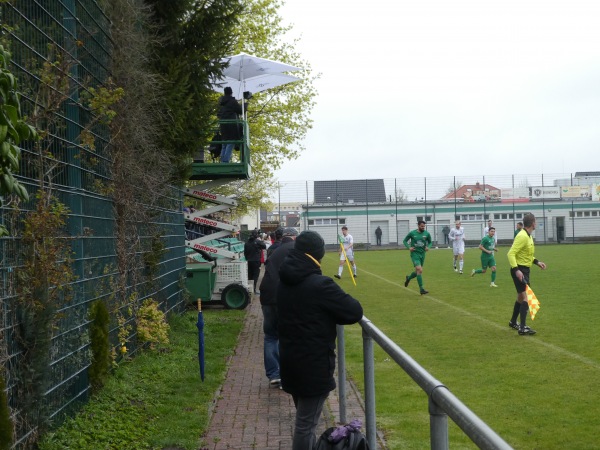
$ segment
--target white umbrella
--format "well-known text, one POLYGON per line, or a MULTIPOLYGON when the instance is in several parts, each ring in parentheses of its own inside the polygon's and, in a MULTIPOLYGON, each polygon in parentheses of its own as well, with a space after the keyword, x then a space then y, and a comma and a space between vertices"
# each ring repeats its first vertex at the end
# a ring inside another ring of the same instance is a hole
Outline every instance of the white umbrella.
POLYGON ((242 81, 227 77, 222 78, 213 85, 214 90, 220 92, 226 87, 231 87, 234 95, 237 99, 242 98, 243 92, 248 91, 255 93, 300 80, 300 78, 291 75, 281 74, 263 74, 265 75, 258 76, 242 81))
POLYGON ((290 72, 302 70, 301 68, 283 63, 242 53, 230 57, 222 58, 222 62, 228 63, 228 67, 223 72, 224 79, 216 80, 213 84, 214 91, 220 91, 227 86, 231 86, 234 93, 237 93, 236 98, 241 98, 244 92, 248 91, 253 92, 259 92, 298 80, 298 78, 290 75, 283 74, 283 72, 290 72))

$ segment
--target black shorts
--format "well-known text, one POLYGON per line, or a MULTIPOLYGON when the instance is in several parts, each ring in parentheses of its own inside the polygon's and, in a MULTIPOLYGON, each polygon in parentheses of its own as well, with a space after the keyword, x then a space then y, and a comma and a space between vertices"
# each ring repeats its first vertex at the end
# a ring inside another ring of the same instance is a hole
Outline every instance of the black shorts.
MULTIPOLYGON (((516 270, 511 270, 511 274, 517 293, 520 293, 525 292, 526 288, 526 283, 524 283, 517 278, 515 274, 516 270)), ((521 271, 524 275, 524 279, 528 282, 529 282, 530 271, 530 267, 522 266, 517 266, 517 269, 521 271)))

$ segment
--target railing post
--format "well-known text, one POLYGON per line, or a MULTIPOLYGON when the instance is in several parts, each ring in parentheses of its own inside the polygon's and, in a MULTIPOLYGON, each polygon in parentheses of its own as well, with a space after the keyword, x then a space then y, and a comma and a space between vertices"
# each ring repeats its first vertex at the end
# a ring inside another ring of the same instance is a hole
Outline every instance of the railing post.
POLYGON ((345 350, 344 327, 341 325, 336 325, 337 335, 338 359, 338 385, 339 407, 339 422, 344 424, 347 422, 346 413, 346 377, 345 354, 345 350))
POLYGON ((448 416, 441 408, 437 406, 433 400, 431 394, 428 397, 430 420, 430 434, 431 450, 449 450, 448 424, 448 416))
POLYGON ((377 450, 377 438, 375 404, 375 389, 374 366, 374 350, 373 339, 362 329, 363 343, 364 375, 365 409, 365 427, 368 444, 371 450, 377 450))

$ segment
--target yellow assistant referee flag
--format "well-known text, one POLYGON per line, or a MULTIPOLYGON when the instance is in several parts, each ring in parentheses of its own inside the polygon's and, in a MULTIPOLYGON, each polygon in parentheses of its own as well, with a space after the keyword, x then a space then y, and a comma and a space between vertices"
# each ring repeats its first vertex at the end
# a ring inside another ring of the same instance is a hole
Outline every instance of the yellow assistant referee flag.
POLYGON ((529 285, 526 286, 527 302, 528 302, 530 315, 533 321, 535 317, 540 308, 540 303, 534 293, 529 286, 529 285))

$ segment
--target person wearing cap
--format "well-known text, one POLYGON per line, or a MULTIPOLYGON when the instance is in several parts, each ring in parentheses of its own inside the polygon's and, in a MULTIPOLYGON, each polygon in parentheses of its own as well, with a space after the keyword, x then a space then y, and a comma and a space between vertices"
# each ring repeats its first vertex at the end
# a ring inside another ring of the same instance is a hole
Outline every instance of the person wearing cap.
POLYGON ((258 239, 258 231, 252 231, 250 236, 244 247, 244 256, 247 262, 248 272, 248 281, 253 280, 253 289, 255 294, 261 294, 257 289, 258 278, 260 274, 261 258, 262 250, 266 249, 266 245, 262 240, 258 239))
POLYGON ((281 245, 281 243, 283 235, 284 228, 280 227, 279 227, 274 231, 275 240, 267 252, 267 259, 271 254, 271 253, 281 245))
POLYGON ((233 95, 232 88, 228 86, 224 88, 224 95, 219 98, 219 109, 217 115, 218 119, 228 121, 228 123, 220 123, 221 138, 225 141, 222 145, 220 156, 220 163, 226 163, 230 162, 235 142, 230 142, 239 140, 241 135, 238 123, 232 122, 234 120, 238 120, 242 112, 242 105, 237 101, 233 95))
POLYGON ((265 265, 265 271, 260 286, 260 299, 263 316, 264 348, 264 363, 266 375, 269 380, 271 387, 281 387, 280 365, 279 358, 279 339, 278 326, 277 289, 280 281, 279 276, 279 271, 280 267, 288 253, 294 246, 294 242, 298 233, 294 228, 280 229, 280 237, 279 246, 269 253, 265 265))
POLYGON ((325 254, 325 244, 321 236, 313 231, 304 231, 298 235, 294 244, 294 249, 290 249, 279 270, 280 281, 277 291, 277 302, 279 317, 280 363, 282 387, 285 392, 291 394, 296 408, 296 415, 292 446, 292 450, 301 450, 312 449, 316 440, 315 433, 325 400, 336 385, 334 377, 335 363, 335 343, 337 335, 336 325, 356 324, 363 316, 363 310, 359 302, 347 293, 329 277, 322 275, 320 263, 325 254))

